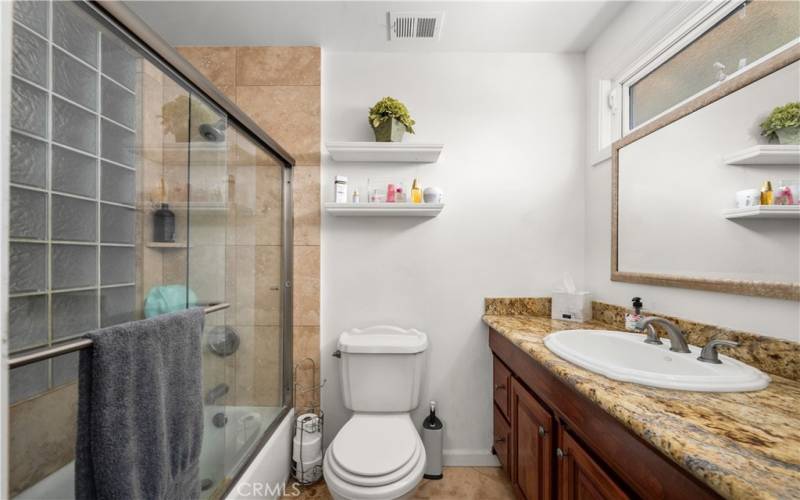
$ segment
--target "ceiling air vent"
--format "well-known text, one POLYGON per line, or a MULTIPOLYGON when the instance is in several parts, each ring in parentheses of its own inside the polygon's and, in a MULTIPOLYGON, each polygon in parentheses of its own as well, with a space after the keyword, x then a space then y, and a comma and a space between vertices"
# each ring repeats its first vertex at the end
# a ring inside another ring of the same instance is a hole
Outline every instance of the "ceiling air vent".
POLYGON ((440 36, 444 12, 389 12, 389 40, 438 40, 440 36))

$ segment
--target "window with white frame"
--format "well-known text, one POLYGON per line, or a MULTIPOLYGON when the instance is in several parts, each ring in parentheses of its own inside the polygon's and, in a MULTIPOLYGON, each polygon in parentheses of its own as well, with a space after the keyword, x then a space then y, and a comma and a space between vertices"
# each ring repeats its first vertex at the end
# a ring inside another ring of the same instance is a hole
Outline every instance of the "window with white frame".
POLYGON ((628 69, 612 81, 599 81, 600 103, 600 124, 599 149, 607 146, 622 135, 626 134, 756 64, 800 42, 800 2, 796 0, 729 0, 708 2, 628 69))

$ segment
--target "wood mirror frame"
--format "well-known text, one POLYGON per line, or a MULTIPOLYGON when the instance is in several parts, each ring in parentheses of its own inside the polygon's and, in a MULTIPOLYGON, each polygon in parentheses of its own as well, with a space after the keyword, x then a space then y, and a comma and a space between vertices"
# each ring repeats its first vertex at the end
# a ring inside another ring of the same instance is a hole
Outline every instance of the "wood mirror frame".
POLYGON ((613 143, 611 149, 612 176, 611 273, 611 280, 615 281, 713 291, 734 294, 775 298, 800 301, 800 284, 737 280, 696 278, 665 274, 625 272, 619 270, 618 240, 619 190, 619 150, 624 147, 670 124, 795 62, 800 60, 800 45, 796 44, 791 47, 703 94, 698 96, 613 143))

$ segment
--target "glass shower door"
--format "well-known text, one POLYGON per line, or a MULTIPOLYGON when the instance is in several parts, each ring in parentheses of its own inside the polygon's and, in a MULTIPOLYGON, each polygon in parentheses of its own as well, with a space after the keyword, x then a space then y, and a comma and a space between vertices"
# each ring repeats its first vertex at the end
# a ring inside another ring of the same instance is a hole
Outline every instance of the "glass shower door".
POLYGON ((231 360, 233 364, 232 382, 233 396, 228 407, 229 421, 226 433, 227 450, 225 464, 227 478, 234 477, 243 467, 285 405, 284 382, 284 350, 283 335, 286 318, 283 312, 283 264, 285 260, 283 242, 284 220, 284 167, 236 127, 230 127, 228 142, 229 192, 228 246, 228 301, 231 305, 228 324, 239 338, 240 346, 231 360))
MULTIPOLYGON (((91 330, 194 306, 228 303, 231 307, 207 314, 202 342, 204 430, 200 478, 203 498, 221 498, 290 403, 287 351, 292 354, 285 300, 289 266, 286 249, 288 160, 277 160, 185 80, 83 2, 18 0, 14 2, 10 179, 10 235, 9 310, 8 339, 12 358, 72 342, 91 330)), ((27 498, 68 498, 73 493, 77 387, 77 352, 10 369, 10 494, 27 498)))
MULTIPOLYGON (((186 227, 187 256, 186 263, 187 300, 205 306, 229 302, 230 293, 227 289, 227 235, 228 213, 227 121, 225 115, 193 93, 189 99, 188 170, 189 187, 185 205, 176 206, 176 219, 186 227)), ((231 380, 234 369, 231 358, 238 348, 238 339, 233 329, 228 326, 230 309, 225 309, 206 316, 203 343, 203 356, 204 432, 200 471, 202 498, 217 498, 226 490, 225 472, 226 428, 229 419, 227 409, 231 402, 231 380)))

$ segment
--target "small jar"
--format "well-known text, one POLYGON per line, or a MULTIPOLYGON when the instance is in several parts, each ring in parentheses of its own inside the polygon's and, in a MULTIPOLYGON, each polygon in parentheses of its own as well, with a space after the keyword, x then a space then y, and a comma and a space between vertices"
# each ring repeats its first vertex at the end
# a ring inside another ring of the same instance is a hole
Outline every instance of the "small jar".
POLYGON ((407 197, 402 185, 403 184, 398 184, 396 185, 395 194, 395 202, 398 203, 406 203, 407 201, 407 197))

